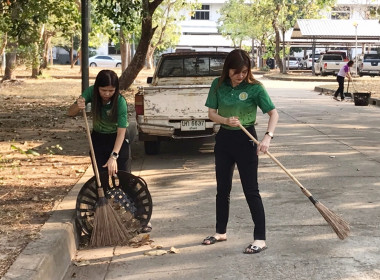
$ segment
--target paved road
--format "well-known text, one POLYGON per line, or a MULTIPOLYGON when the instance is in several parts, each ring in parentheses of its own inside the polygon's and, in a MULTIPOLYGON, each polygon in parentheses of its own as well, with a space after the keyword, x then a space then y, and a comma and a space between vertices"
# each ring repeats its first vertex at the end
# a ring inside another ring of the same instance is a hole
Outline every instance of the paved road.
MULTIPOLYGON (((261 156, 259 170, 259 181, 267 216, 267 242, 269 249, 257 255, 243 255, 242 251, 252 238, 252 224, 236 170, 234 177, 228 233, 228 241, 209 246, 200 245, 201 240, 214 232, 215 210, 215 183, 212 139, 192 141, 175 141, 162 144, 162 153, 157 156, 144 156, 141 144, 134 144, 134 154, 133 173, 142 177, 147 181, 154 203, 152 240, 168 251, 172 246, 179 249, 179 253, 153 257, 142 255, 151 247, 131 248, 127 247, 105 248, 78 251, 75 261, 88 262, 86 266, 71 266, 64 279, 89 279, 93 280, 136 279, 250 279, 281 280, 285 279, 324 280, 349 280, 380 279, 380 149, 379 106, 357 107, 351 102, 336 102, 329 97, 313 91, 315 83, 263 80, 280 114, 280 119, 270 151, 318 199, 332 210, 340 214, 352 224, 352 235, 347 239, 341 242, 328 226, 319 213, 289 177, 265 155, 261 156)), ((259 114, 257 129, 259 135, 265 135, 267 117, 259 114)))

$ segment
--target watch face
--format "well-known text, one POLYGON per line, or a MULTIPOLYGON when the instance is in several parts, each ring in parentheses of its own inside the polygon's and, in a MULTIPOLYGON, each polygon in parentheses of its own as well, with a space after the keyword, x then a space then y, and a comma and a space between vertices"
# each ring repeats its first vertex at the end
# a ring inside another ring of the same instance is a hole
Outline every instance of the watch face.
POLYGON ((111 154, 114 156, 118 156, 118 153, 114 152, 111 154))

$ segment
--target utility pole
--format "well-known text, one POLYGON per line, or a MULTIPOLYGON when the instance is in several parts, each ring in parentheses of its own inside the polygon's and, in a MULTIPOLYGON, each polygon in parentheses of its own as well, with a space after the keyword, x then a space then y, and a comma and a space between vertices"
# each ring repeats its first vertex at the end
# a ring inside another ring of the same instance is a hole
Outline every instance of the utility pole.
POLYGON ((81 51, 82 55, 81 59, 82 75, 82 92, 89 87, 89 54, 88 45, 89 23, 89 8, 90 0, 81 0, 81 14, 82 34, 82 38, 81 51))

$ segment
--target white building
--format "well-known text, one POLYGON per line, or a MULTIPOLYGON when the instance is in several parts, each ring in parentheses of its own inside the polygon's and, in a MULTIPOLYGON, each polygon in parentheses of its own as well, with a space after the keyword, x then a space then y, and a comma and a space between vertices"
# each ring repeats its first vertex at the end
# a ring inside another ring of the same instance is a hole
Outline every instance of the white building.
POLYGON ((224 51, 229 51, 233 49, 233 41, 224 37, 218 32, 218 24, 217 22, 220 16, 219 11, 226 1, 224 0, 199 0, 197 1, 203 5, 200 9, 195 11, 195 14, 191 17, 189 13, 184 14, 187 18, 180 23, 182 34, 179 42, 176 48, 177 50, 186 50, 209 51, 213 50, 224 51))
MULTIPOLYGON (((198 3, 202 3, 202 8, 196 11, 194 16, 185 13, 186 19, 180 23, 182 30, 182 34, 176 50, 224 50, 228 51, 233 49, 233 41, 224 37, 218 32, 218 24, 217 22, 220 16, 219 11, 227 0, 198 0, 198 3)), ((326 19, 356 19, 358 20, 369 19, 369 10, 380 7, 380 0, 337 0, 336 6, 329 11, 325 11, 321 13, 321 16, 326 19)), ((251 41, 247 41, 244 45, 251 45, 251 41)))

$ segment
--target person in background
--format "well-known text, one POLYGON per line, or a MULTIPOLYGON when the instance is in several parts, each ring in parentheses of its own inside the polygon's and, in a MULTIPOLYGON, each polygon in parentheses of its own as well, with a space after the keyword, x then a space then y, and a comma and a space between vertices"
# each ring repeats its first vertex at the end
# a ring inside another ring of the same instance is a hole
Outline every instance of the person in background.
POLYGON ((237 49, 230 52, 226 58, 221 76, 213 81, 206 102, 209 118, 216 123, 220 123, 221 127, 215 138, 216 142, 214 148, 217 189, 216 202, 216 234, 205 238, 201 244, 208 245, 227 240, 227 226, 229 215, 230 191, 231 193, 233 173, 236 163, 239 173, 242 186, 251 214, 254 225, 253 240, 243 252, 247 254, 259 253, 267 248, 266 241, 265 212, 259 190, 257 177, 259 152, 267 152, 275 130, 279 117, 276 109, 263 85, 252 76, 251 69, 251 63, 248 55, 244 50, 237 49), (239 124, 243 125, 257 140, 257 136, 254 125, 258 106, 269 117, 267 130, 258 146, 252 142, 245 132, 240 129, 239 124))
POLYGON ((335 93, 333 97, 334 100, 339 101, 338 97, 338 94, 340 94, 341 99, 340 101, 344 101, 345 96, 344 93, 344 81, 346 76, 348 79, 348 81, 352 81, 352 78, 350 72, 350 67, 352 67, 354 63, 354 61, 350 60, 349 62, 342 67, 341 68, 337 75, 338 88, 335 93))
MULTIPOLYGON (((93 129, 91 135, 97 167, 101 178, 102 186, 109 186, 108 177, 109 176, 115 176, 119 170, 125 171, 131 173, 131 153, 127 130, 128 122, 127 115, 127 103, 124 97, 119 93, 119 82, 117 74, 111 70, 101 70, 96 77, 95 84, 87 88, 76 101, 68 108, 67 116, 76 116, 80 111, 85 109, 87 103, 91 103, 93 118, 93 129), (108 176, 103 175, 108 173, 108 176)), ((142 232, 150 232, 152 229, 150 222, 147 226, 143 227, 142 232)))

